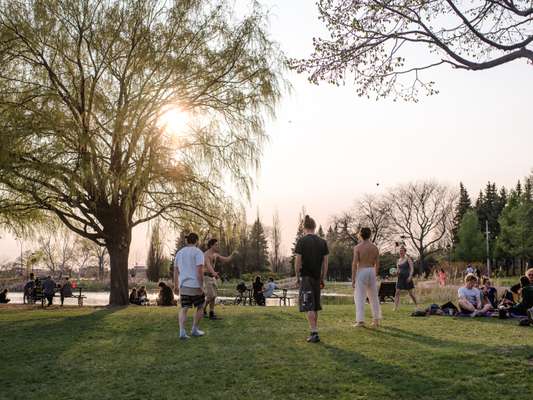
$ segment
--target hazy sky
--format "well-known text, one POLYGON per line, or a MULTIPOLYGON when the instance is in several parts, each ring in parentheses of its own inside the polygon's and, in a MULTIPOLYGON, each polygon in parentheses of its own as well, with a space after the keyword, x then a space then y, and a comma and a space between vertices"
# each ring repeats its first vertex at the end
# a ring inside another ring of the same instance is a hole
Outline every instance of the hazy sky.
MULTIPOLYGON (((248 207, 250 220, 254 218, 258 209, 265 224, 270 226, 273 212, 277 209, 281 218, 284 247, 288 251, 296 230, 297 217, 302 206, 323 225, 327 225, 332 215, 350 207, 354 200, 363 193, 375 193, 411 180, 434 179, 454 185, 462 181, 473 197, 488 180, 510 187, 529 172, 533 166, 533 66, 521 61, 492 70, 483 72, 456 71, 446 67, 429 72, 428 77, 435 81, 441 94, 421 98, 418 104, 382 100, 378 102, 357 97, 353 86, 335 87, 324 84, 317 86, 309 84, 305 77, 290 73, 286 76, 293 86, 293 93, 284 98, 279 108, 277 120, 268 123, 267 131, 271 139, 266 148, 251 203, 248 207)), ((261 0, 271 12, 271 34, 288 56, 304 57, 310 54, 312 37, 324 31, 317 17, 315 1, 310 0, 261 0)), ((130 261, 144 263, 147 244, 146 230, 140 229, 134 236, 130 261)), ((0 240, 0 261, 15 257, 18 251, 14 240, 5 237, 0 240)))

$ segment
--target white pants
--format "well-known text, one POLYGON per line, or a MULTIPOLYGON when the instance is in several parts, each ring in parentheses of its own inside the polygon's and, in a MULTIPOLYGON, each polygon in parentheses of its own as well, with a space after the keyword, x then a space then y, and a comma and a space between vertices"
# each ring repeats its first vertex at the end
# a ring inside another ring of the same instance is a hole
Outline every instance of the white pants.
POLYGON ((359 268, 356 273, 356 280, 354 297, 356 312, 356 322, 364 322, 364 315, 366 298, 368 297, 371 306, 372 314, 374 320, 380 320, 382 317, 378 295, 376 275, 374 267, 366 267, 362 268, 359 268))

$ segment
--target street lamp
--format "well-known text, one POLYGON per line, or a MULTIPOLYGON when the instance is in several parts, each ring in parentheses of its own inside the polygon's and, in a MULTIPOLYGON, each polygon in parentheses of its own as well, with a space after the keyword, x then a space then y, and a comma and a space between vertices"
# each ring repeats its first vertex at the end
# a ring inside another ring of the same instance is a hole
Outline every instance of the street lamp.
POLYGON ((488 218, 485 225, 486 229, 485 235, 486 233, 486 249, 487 257, 486 261, 487 267, 487 276, 490 277, 491 275, 490 261, 489 242, 489 235, 488 218))

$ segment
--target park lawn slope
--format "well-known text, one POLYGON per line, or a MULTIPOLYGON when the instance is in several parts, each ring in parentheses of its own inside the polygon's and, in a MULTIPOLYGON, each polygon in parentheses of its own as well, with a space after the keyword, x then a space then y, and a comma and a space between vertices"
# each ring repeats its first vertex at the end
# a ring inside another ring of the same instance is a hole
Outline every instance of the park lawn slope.
POLYGON ((395 314, 386 304, 383 327, 378 330, 352 328, 353 306, 327 306, 320 316, 322 343, 306 344, 307 327, 304 318, 295 308, 220 307, 221 321, 202 321, 207 336, 179 342, 175 308, 135 307, 108 309, 78 308, 55 308, 45 310, 12 306, 0 309, 0 351, 3 368, 0 377, 0 399, 270 399, 530 399, 533 392, 533 328, 518 327, 515 321, 442 317, 410 318, 408 307, 395 314))

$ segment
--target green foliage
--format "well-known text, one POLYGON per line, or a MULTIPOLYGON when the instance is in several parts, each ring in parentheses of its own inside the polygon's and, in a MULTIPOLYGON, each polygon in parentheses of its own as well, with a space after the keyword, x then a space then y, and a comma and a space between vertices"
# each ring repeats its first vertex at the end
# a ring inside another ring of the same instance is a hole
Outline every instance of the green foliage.
POLYGON ((251 228, 248 242, 249 244, 249 256, 250 268, 247 270, 256 271, 261 271, 266 269, 269 264, 268 257, 268 244, 263 226, 258 216, 251 228))
POLYGON ((486 255, 485 244, 485 240, 478 226, 478 218, 474 210, 468 210, 465 214, 458 230, 458 242, 455 249, 455 257, 459 260, 468 262, 481 261, 486 255))
POLYGON ((455 245, 458 243, 458 234, 461 223, 466 212, 472 208, 471 201, 467 191, 461 181, 460 183, 459 199, 455 209, 455 213, 453 222, 452 233, 452 240, 455 245))
POLYGON ((333 227, 329 226, 326 238, 329 250, 328 262, 329 266, 328 271, 328 279, 343 281, 348 280, 351 276, 351 267, 353 256, 353 242, 348 234, 336 224, 333 227))
POLYGON ((0 207, 44 210, 54 214, 73 231, 86 238, 108 247, 113 280, 111 298, 113 304, 127 304, 127 262, 133 227, 162 215, 180 226, 207 220, 214 225, 232 204, 220 182, 230 179, 247 195, 253 171, 257 168, 265 139, 264 116, 273 114, 281 93, 284 56, 265 31, 266 16, 255 1, 246 15, 236 19, 231 2, 202 0, 166 2, 158 0, 129 1, 65 0, 32 0, 17 2, 1 0, 0 5, 0 143, 0 207), (171 109, 178 109, 192 117, 190 122, 177 136, 163 126, 162 117, 171 109))
POLYGON ((528 198, 527 191, 516 191, 512 192, 508 203, 503 211, 499 221, 501 228, 501 233, 497 241, 497 249, 503 255, 524 259, 533 258, 533 202, 528 198))
POLYGON ((164 257, 163 244, 161 238, 161 231, 159 223, 155 223, 152 229, 149 249, 146 262, 147 270, 147 278, 153 282, 158 282, 161 277, 168 275, 169 264, 168 259, 164 257))

